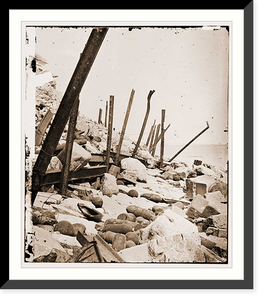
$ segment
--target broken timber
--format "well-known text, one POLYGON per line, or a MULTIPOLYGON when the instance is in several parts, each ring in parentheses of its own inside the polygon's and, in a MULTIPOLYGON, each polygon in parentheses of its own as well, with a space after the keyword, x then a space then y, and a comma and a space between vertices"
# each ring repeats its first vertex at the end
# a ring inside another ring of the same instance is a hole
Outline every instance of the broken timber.
POLYGON ((94 239, 97 243, 99 249, 102 256, 106 262, 117 262, 122 263, 127 262, 119 256, 117 252, 110 247, 99 235, 95 235, 94 239))
POLYGON ((154 122, 152 126, 151 127, 148 137, 146 142, 146 146, 148 147, 152 134, 154 127, 154 126, 156 122, 156 120, 154 120, 154 122))
POLYGON ((161 133, 163 133, 161 140, 160 151, 160 168, 164 167, 163 166, 164 149, 164 130, 165 114, 165 109, 162 109, 161 114, 161 133))
POLYGON ((107 127, 107 122, 108 108, 108 101, 106 101, 106 105, 105 116, 105 121, 104 126, 107 127))
POLYGON ((33 169, 32 176, 32 187, 31 204, 33 205, 34 201, 39 189, 40 184, 49 164, 67 122, 75 100, 80 93, 84 83, 87 77, 108 30, 108 28, 94 28, 91 33, 82 53, 61 102, 50 128, 33 169))
POLYGON ((99 108, 98 122, 98 124, 102 124, 102 119, 101 121, 102 113, 102 108, 99 108))
POLYGON ((106 161, 107 171, 109 168, 110 153, 111 149, 112 133, 113 124, 113 120, 114 102, 114 96, 112 95, 110 96, 109 113, 108 127, 107 140, 106 157, 106 161))
POLYGON ((156 129, 156 125, 154 123, 152 133, 150 140, 149 149, 149 152, 151 148, 152 149, 154 138, 156 129))
POLYGON ((147 98, 147 109, 145 115, 145 116, 140 133, 137 141, 136 145, 132 154, 132 157, 135 157, 136 154, 140 144, 141 140, 143 136, 144 132, 147 122, 150 110, 150 101, 152 96, 155 91, 156 90, 150 90, 150 91, 147 98))
POLYGON ((50 111, 52 110, 48 110, 47 112, 39 124, 36 130, 35 135, 35 146, 40 146, 42 141, 47 128, 54 114, 50 111))
POLYGON ((99 235, 92 237, 86 235, 80 234, 82 233, 78 232, 77 237, 77 239, 84 249, 88 245, 92 243, 95 243, 96 247, 95 246, 95 251, 98 251, 100 258, 101 261, 106 262, 125 262, 117 253, 117 252, 110 247, 99 235))
MULTIPOLYGON (((106 167, 105 165, 102 165, 98 166, 94 166, 92 167, 79 169, 78 171, 69 171, 68 180, 71 181, 83 179, 87 179, 96 177, 103 176, 104 173, 106 173, 106 167)), ((47 171, 45 175, 44 175, 40 184, 41 185, 47 185, 51 184, 60 183, 61 179, 61 171, 52 170, 51 171, 47 171)))
POLYGON ((74 105, 71 112, 68 129, 67 135, 66 146, 65 144, 66 149, 65 158, 61 174, 60 191, 61 195, 66 195, 69 175, 69 171, 71 162, 72 151, 74 139, 74 135, 76 124, 78 114, 79 102, 79 97, 77 97, 74 103, 74 105))
POLYGON ((160 134, 153 144, 150 148, 149 151, 151 152, 153 149, 164 135, 165 133, 169 128, 171 124, 170 124, 165 128, 167 129, 163 130, 164 131, 160 133, 160 134))
POLYGON ((158 142, 158 138, 160 129, 160 126, 162 125, 158 124, 156 131, 155 139, 152 148, 153 146, 153 149, 151 154, 154 158, 155 156, 156 146, 158 142))
POLYGON ((77 239, 83 247, 72 256, 67 262, 68 263, 76 263, 80 262, 87 263, 94 263, 99 262, 97 263, 105 262, 105 261, 99 249, 96 241, 94 240, 89 241, 78 231, 77 235, 77 239))

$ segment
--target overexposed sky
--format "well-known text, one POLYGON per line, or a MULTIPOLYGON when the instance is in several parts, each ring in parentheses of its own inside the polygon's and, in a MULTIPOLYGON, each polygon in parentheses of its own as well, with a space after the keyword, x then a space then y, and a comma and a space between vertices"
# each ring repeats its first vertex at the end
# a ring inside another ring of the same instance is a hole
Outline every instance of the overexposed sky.
MULTIPOLYGON (((228 31, 224 28, 217 30, 204 30, 200 28, 160 28, 154 27, 129 30, 125 28, 110 28, 101 47, 81 92, 80 99, 80 112, 97 121, 99 108, 103 108, 103 121, 105 110, 105 103, 111 95, 115 95, 114 112, 114 127, 117 131, 121 130, 130 94, 132 88, 136 91, 127 127, 126 133, 137 140, 145 114, 148 94, 150 90, 155 90, 151 100, 151 109, 144 136, 145 140, 155 118, 159 124, 161 117, 161 108, 166 110, 165 128, 169 123, 172 123, 165 136, 165 144, 184 145, 197 134, 206 127, 206 121, 210 123, 210 128, 196 140, 196 144, 227 144, 227 135, 224 131, 227 127, 227 102, 229 39, 228 31)), ((86 27, 75 28, 47 27, 36 28, 36 52, 48 61, 47 69, 57 76, 57 89, 64 93, 86 42, 87 42, 92 28, 86 27)))

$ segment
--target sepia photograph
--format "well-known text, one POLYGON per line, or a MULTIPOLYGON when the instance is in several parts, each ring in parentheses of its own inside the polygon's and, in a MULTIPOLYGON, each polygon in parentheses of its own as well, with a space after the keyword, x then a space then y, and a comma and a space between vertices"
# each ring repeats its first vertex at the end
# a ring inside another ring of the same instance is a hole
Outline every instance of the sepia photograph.
POLYGON ((98 26, 38 22, 25 25, 22 36, 23 72, 22 131, 25 149, 23 265, 43 267, 47 263, 55 267, 66 265, 79 266, 101 263, 112 267, 119 263, 128 266, 165 266, 181 264, 195 266, 227 266, 231 259, 229 176, 230 156, 230 36, 231 25, 214 23, 183 23, 172 26, 116 26, 110 25, 98 26))

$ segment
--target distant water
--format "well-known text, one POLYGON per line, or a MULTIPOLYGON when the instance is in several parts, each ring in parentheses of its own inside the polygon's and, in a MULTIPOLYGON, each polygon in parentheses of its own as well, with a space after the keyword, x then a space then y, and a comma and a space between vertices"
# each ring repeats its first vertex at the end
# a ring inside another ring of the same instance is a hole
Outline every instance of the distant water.
MULTIPOLYGON (((216 166, 226 169, 226 165, 228 158, 228 149, 227 145, 190 145, 173 160, 175 161, 179 161, 188 163, 192 164, 195 159, 200 160, 204 163, 210 164, 216 166)), ((184 145, 165 145, 165 157, 169 159, 175 155, 184 145)), ((155 155, 159 154, 159 150, 158 148, 155 155)))

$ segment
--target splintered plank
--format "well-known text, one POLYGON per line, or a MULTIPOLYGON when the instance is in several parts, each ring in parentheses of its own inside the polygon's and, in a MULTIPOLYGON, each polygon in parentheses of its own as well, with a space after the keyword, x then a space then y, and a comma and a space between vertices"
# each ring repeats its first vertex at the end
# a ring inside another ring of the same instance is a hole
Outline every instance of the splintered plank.
POLYGON ((70 263, 99 263, 104 262, 103 258, 100 253, 98 249, 97 244, 95 241, 91 241, 93 242, 89 242, 72 256, 67 262, 70 263))
POLYGON ((47 128, 54 114, 49 110, 47 112, 39 124, 36 130, 35 135, 35 145, 38 146, 40 145, 42 141, 47 128))
MULTIPOLYGON (((91 166, 93 167, 79 169, 78 171, 70 171, 68 180, 72 180, 86 179, 96 177, 103 176, 104 173, 106 173, 106 168, 105 164, 100 166, 91 166)), ((59 183, 61 180, 61 172, 52 170, 51 171, 47 171, 43 178, 41 182, 41 185, 46 185, 50 184, 59 183)))
MULTIPOLYGON (((89 164, 94 163, 104 163, 105 161, 105 155, 104 155, 100 153, 96 154, 98 153, 91 153, 92 156, 91 157, 89 161, 89 164)), ((113 163, 113 159, 110 157, 109 163, 111 164, 113 163)))
POLYGON ((124 259, 119 256, 117 252, 110 247, 99 235, 97 235, 93 238, 96 242, 102 256, 106 262, 119 262, 124 263, 125 261, 124 259))
POLYGON ((94 236, 93 238, 89 236, 81 234, 79 231, 76 238, 83 247, 89 246, 88 245, 93 242, 96 243, 97 248, 95 249, 98 251, 97 255, 100 256, 101 261, 110 262, 125 262, 117 253, 113 248, 112 248, 98 235, 94 236))

